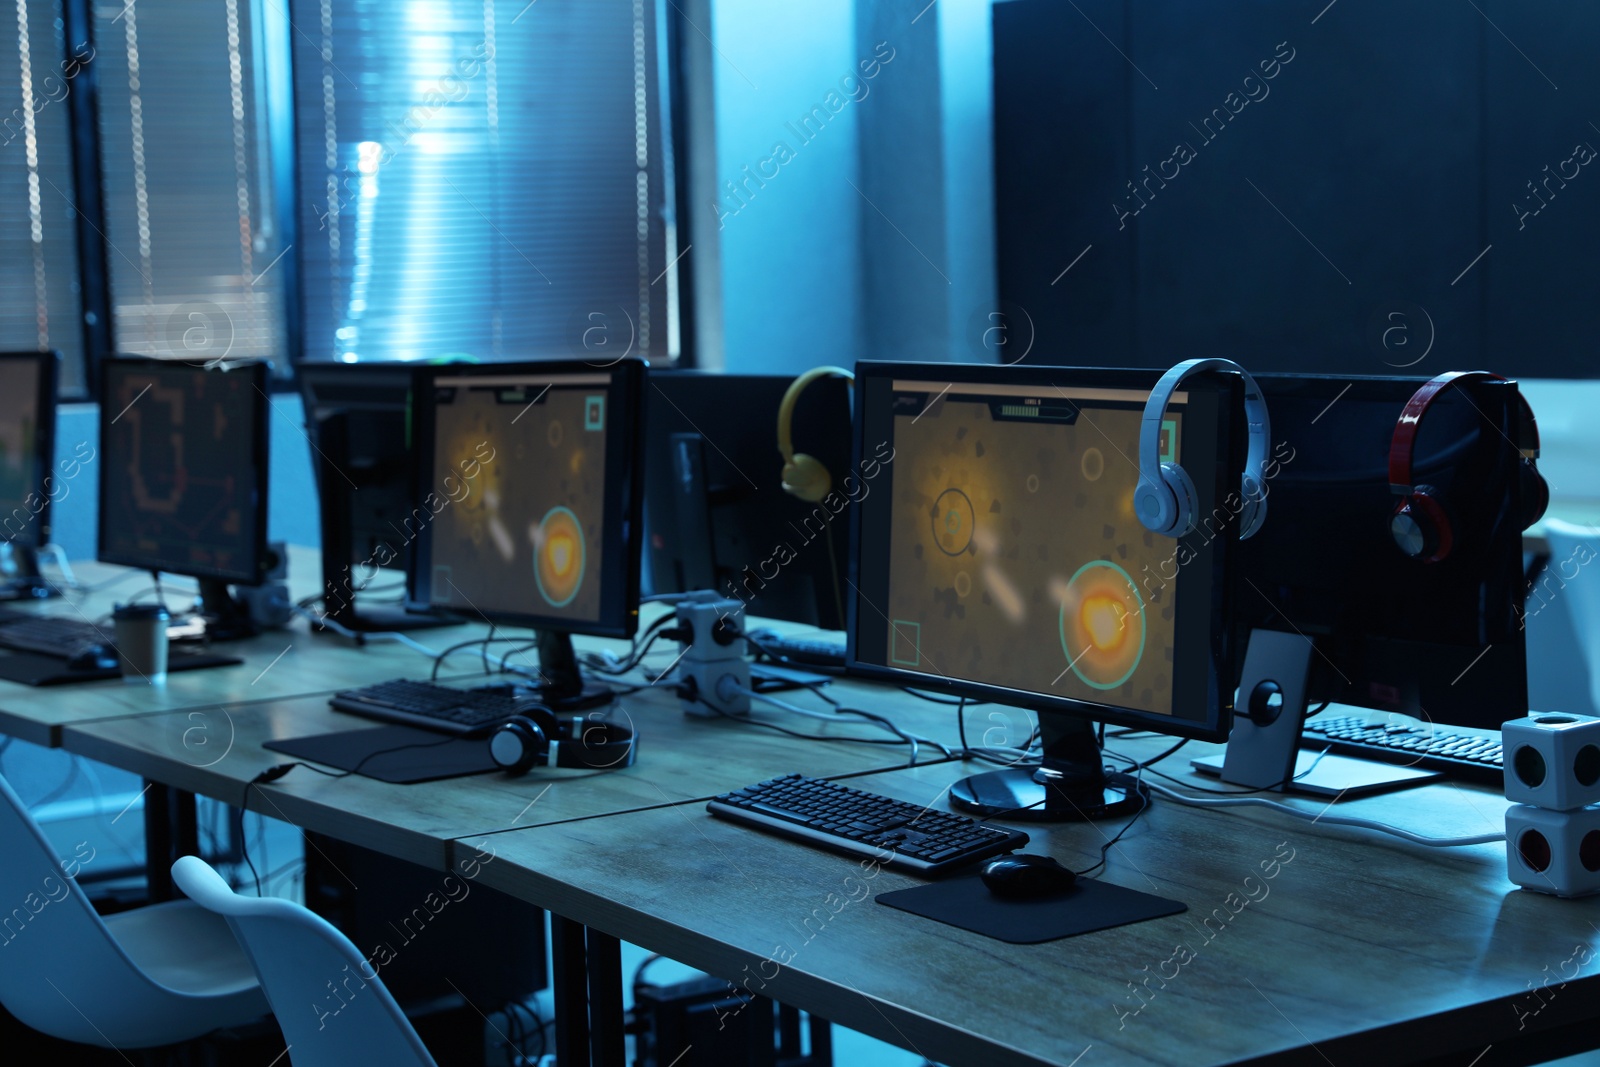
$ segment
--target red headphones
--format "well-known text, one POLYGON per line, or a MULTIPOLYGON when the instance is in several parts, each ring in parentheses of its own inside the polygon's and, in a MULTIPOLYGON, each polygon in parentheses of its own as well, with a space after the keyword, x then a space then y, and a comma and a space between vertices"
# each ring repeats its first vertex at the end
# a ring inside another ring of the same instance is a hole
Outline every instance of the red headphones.
MULTIPOLYGON (((1456 371, 1439 375, 1420 387, 1407 402, 1394 431, 1389 460, 1391 491, 1401 498, 1390 518, 1390 531, 1398 547, 1407 555, 1429 563, 1444 560, 1451 553, 1455 538, 1450 514, 1437 488, 1413 484, 1413 454, 1421 420, 1435 398, 1455 384, 1479 381, 1509 381, 1502 376, 1487 371, 1456 371)), ((1521 417, 1518 421, 1516 446, 1520 453, 1522 529, 1532 526, 1543 514, 1549 502, 1549 487, 1535 465, 1539 454, 1539 438, 1535 416, 1526 398, 1518 391, 1521 417)))

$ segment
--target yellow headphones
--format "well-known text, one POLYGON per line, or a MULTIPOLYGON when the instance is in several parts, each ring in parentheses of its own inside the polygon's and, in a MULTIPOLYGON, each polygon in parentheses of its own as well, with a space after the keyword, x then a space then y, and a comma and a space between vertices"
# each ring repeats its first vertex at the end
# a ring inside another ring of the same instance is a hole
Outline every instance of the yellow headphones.
POLYGON ((804 372, 790 385, 779 407, 777 429, 779 450, 783 457, 782 484, 786 491, 803 500, 810 502, 820 502, 831 490, 831 474, 816 457, 794 451, 792 436, 793 411, 800 395, 812 382, 824 377, 839 377, 853 383, 855 375, 847 369, 835 366, 821 366, 804 372))

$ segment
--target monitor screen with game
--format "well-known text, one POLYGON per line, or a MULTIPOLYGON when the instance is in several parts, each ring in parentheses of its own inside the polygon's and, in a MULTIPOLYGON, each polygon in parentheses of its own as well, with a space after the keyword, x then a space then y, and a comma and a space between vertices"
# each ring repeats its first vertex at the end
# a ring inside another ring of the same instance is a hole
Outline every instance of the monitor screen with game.
MULTIPOLYGON (((55 416, 55 393, 58 359, 53 352, 0 353, 0 539, 7 547, 6 556, 20 550, 25 554, 49 541, 51 503, 61 492, 51 474, 55 416)), ((18 566, 30 565, 18 559, 18 566)))
POLYGON ((270 567, 266 523, 268 475, 266 363, 208 369, 180 362, 148 359, 110 359, 102 364, 100 495, 98 558, 104 562, 203 579, 202 598, 208 600, 205 583, 260 584, 270 567))
POLYGON ((1195 481, 1202 523, 1176 541, 1147 531, 1133 510, 1141 416, 1157 372, 863 363, 858 369, 857 465, 841 486, 856 512, 850 667, 873 677, 1038 711, 1048 753, 1057 727, 1078 737, 1091 719, 1209 740, 1225 737, 1233 676, 1225 625, 1226 567, 1236 546, 1236 516, 1225 505, 1229 473, 1236 487, 1243 453, 1235 458, 1231 376, 1196 378, 1173 398, 1161 427, 1161 459, 1182 464, 1195 481))
POLYGON ((409 595, 414 603, 468 618, 527 626, 550 633, 629 636, 637 629, 642 489, 639 427, 645 364, 635 359, 604 368, 570 363, 519 363, 428 368, 418 382, 416 505, 401 526, 416 537, 409 595))

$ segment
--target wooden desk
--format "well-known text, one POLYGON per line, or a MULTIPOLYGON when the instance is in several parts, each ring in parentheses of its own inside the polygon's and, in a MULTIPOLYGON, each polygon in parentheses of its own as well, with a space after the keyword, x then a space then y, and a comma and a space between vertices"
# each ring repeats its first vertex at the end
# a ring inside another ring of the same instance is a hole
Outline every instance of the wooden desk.
MULTIPOLYGON (((487 883, 568 918, 947 1064, 1392 1063, 1441 1057, 1462 1065, 1504 1063, 1509 1043, 1530 1037, 1551 1042, 1519 1062, 1592 1045, 1600 1006, 1600 899, 1565 901, 1519 890, 1506 880, 1503 844, 1435 850, 1364 831, 1314 824, 1262 809, 1200 810, 1160 798, 1112 852, 1105 880, 1187 902, 1188 913, 1037 946, 1007 945, 876 904, 863 896, 914 885, 917 880, 884 870, 866 884, 859 863, 714 819, 698 803, 541 827, 459 842, 462 856, 493 849, 479 876, 487 883), (1568 961, 1566 988, 1531 992, 1568 961), (1186 964, 1171 963, 1180 944, 1193 954, 1186 964)), ((1479 833, 1499 827, 1505 800, 1486 790, 1449 784, 1343 803, 1337 809, 1437 835, 1479 833)), ((940 808, 945 787, 972 768, 949 763, 873 775, 852 784, 940 808)), ((1029 827, 1031 846, 1079 869, 1093 864, 1111 826, 1029 827)))
MULTIPOLYGON (((331 634, 313 634, 306 619, 294 619, 287 629, 217 646, 217 652, 244 658, 243 665, 171 673, 165 687, 131 686, 118 679, 36 688, 0 681, 0 732, 40 745, 58 747, 64 724, 328 692, 398 677, 426 677, 432 663, 417 651, 395 643, 378 642, 362 645, 331 634)), ((118 601, 136 593, 149 578, 124 568, 95 563, 76 564, 79 580, 100 590, 86 594, 73 593, 31 605, 40 614, 100 622, 118 601), (124 575, 134 576, 107 588, 103 584, 124 575)), ((321 563, 313 550, 291 546, 290 595, 298 599, 318 591, 321 563)), ((483 625, 463 625, 417 632, 416 639, 438 650, 486 631, 483 625)), ((440 671, 446 676, 471 670, 471 660, 462 657, 440 671)), ((186 603, 191 594, 168 593, 171 604, 186 603)))
MULTIPOLYGON (((860 774, 905 765, 909 752, 900 745, 810 742, 739 722, 687 718, 669 690, 651 690, 621 698, 612 718, 633 724, 640 738, 637 762, 628 769, 595 772, 539 768, 518 779, 495 773, 399 787, 359 776, 335 779, 299 768, 274 783, 250 789, 249 809, 435 869, 449 867, 452 839, 696 801, 776 775, 795 771, 826 777, 860 774)), ((322 695, 69 724, 60 732, 64 749, 186 791, 241 805, 248 781, 290 757, 262 748, 266 741, 376 726, 363 719, 333 711, 322 695)), ((904 728, 954 743, 953 710, 903 698, 895 716, 904 728)), ((887 738, 884 732, 842 719, 838 725, 762 712, 762 720, 831 736, 887 738)), ((924 746, 923 759, 940 759, 937 750, 924 746)))

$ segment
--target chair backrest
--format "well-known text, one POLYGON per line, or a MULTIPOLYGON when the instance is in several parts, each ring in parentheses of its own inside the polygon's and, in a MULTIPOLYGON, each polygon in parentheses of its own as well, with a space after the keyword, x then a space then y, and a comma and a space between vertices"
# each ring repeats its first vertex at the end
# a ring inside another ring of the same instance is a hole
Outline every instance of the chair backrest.
POLYGON ((1530 598, 1554 596, 1566 602, 1577 640, 1588 667, 1592 701, 1596 711, 1600 713, 1600 530, 1547 517, 1542 522, 1551 554, 1546 577, 1539 579, 1529 594, 1530 598))
POLYGON ((72 857, 60 858, 9 783, 0 775, 0 939, 0 1004, 25 1024, 51 1036, 100 1046, 147 1047, 172 1041, 170 1016, 185 998, 156 984, 123 952, 75 880, 79 870, 94 863, 95 851, 88 842, 77 846, 72 857))
POLYGON ((381 980, 379 972, 387 960, 381 957, 368 961, 340 931, 305 907, 283 899, 240 896, 200 857, 181 857, 172 868, 175 882, 192 901, 225 917, 251 962, 289 1046, 289 1060, 297 1067, 342 1067, 354 1063, 378 1063, 388 1067, 434 1067, 434 1061, 381 980))

